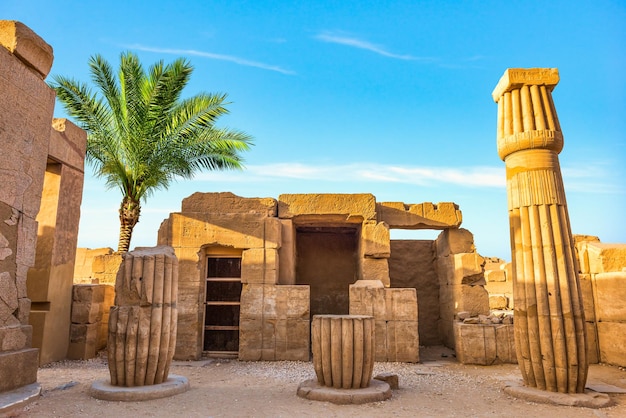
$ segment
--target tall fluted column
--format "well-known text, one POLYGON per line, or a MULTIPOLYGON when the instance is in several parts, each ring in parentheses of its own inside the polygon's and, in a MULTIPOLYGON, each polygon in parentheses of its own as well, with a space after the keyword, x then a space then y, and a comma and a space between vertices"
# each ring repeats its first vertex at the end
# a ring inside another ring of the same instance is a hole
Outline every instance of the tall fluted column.
POLYGON ((579 280, 558 154, 563 149, 563 138, 551 93, 559 80, 558 69, 507 69, 491 95, 498 104, 497 143, 499 157, 505 161, 512 254, 515 319, 514 326, 517 357, 525 385, 548 391, 567 393, 583 393, 588 371, 584 314, 579 280))

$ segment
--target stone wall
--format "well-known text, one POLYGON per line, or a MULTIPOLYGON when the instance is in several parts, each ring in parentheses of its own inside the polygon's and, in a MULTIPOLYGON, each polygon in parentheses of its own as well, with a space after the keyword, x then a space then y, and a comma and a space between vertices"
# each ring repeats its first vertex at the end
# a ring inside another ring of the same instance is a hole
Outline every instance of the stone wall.
POLYGON ((491 310, 511 310, 514 308, 513 289, 512 274, 511 270, 512 264, 498 258, 490 257, 492 258, 485 258, 485 279, 486 283, 485 287, 489 294, 489 306, 491 310))
POLYGON ((31 298, 34 311, 63 311, 69 304, 76 234, 82 185, 82 164, 85 146, 85 134, 70 123, 62 120, 53 121, 54 93, 44 81, 51 67, 53 59, 52 48, 26 26, 16 21, 0 21, 0 185, 0 318, 0 393, 35 383, 38 363, 38 350, 32 346, 51 338, 39 355, 44 362, 59 355, 65 359, 69 330, 69 310, 66 317, 53 318, 49 315, 43 320, 31 311, 31 298), (45 283, 41 288, 30 286, 31 267, 56 284, 45 283), (56 210, 60 204, 67 205, 61 213, 56 210))
POLYGON ((380 280, 360 280, 350 286, 350 315, 365 315, 374 317, 375 327, 375 361, 408 362, 419 362, 418 310, 417 294, 414 288, 385 288, 380 280))
POLYGON ((69 344, 67 359, 87 359, 94 358, 100 350, 106 348, 107 344, 109 311, 114 302, 115 292, 113 286, 102 284, 75 284, 73 288, 73 295, 71 309, 71 320, 69 344))
MULTIPOLYGON (((427 308, 433 310, 437 303, 439 285, 434 267, 434 242, 429 243, 430 253, 423 259, 431 259, 427 277, 422 278, 396 267, 402 263, 401 257, 408 252, 397 246, 393 286, 390 277, 390 261, 392 250, 389 232, 390 227, 410 229, 440 229, 457 228, 461 220, 461 213, 453 203, 406 205, 400 202, 378 203, 372 194, 286 194, 277 198, 242 198, 229 193, 197 193, 183 200, 180 212, 171 214, 162 224, 159 231, 158 244, 173 246, 179 260, 179 325, 176 359, 195 359, 203 354, 203 333, 216 327, 206 322, 205 310, 220 302, 205 302, 207 283, 214 281, 207 278, 207 259, 214 257, 239 257, 241 261, 241 294, 238 319, 238 357, 243 360, 308 360, 310 351, 310 317, 316 314, 346 314, 374 309, 349 292, 349 286, 374 281, 381 284, 384 296, 377 312, 377 335, 384 349, 376 355, 383 361, 415 361, 419 358, 418 307, 417 285, 427 308), (342 244, 333 247, 338 239, 342 244), (338 312, 325 312, 332 308, 338 312)), ((428 320, 424 328, 427 342, 439 342, 438 313, 424 314, 428 320)))
POLYGON ((38 228, 35 265, 28 271, 27 286, 28 294, 32 301, 30 322, 33 327, 33 344, 41 349, 39 363, 43 364, 64 359, 68 349, 73 276, 84 175, 84 159, 86 147, 86 133, 65 119, 55 119, 49 142, 48 161, 45 173, 40 211, 37 216, 38 228))
POLYGON ((440 311, 439 329, 442 341, 447 347, 454 348, 455 342, 454 323, 459 312, 467 312, 470 316, 489 315, 489 295, 485 288, 484 269, 485 259, 476 253, 472 233, 467 230, 461 229, 449 229, 442 232, 436 240, 437 258, 436 262, 440 289, 439 295, 440 311))
POLYGON ((597 237, 581 236, 575 236, 576 246, 579 260, 581 288, 583 293, 583 303, 587 328, 589 363, 600 362, 626 367, 626 357, 623 352, 626 345, 626 306, 624 302, 626 298, 626 244, 609 244, 601 243, 597 237))

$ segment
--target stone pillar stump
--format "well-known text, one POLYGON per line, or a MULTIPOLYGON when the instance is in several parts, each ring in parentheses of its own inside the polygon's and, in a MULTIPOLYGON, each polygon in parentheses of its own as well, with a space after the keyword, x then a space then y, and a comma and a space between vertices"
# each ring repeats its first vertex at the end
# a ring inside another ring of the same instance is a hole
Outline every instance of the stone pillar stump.
POLYGON ((173 357, 176 344, 177 316, 178 261, 171 247, 155 247, 136 250, 125 254, 117 276, 115 304, 111 309, 109 320, 108 357, 111 385, 128 387, 160 384, 168 379, 169 368, 173 357))
POLYGON ((314 315, 312 325, 312 346, 314 367, 319 385, 340 389, 355 389, 369 387, 372 375, 374 363, 374 318, 370 316, 354 315, 314 315))

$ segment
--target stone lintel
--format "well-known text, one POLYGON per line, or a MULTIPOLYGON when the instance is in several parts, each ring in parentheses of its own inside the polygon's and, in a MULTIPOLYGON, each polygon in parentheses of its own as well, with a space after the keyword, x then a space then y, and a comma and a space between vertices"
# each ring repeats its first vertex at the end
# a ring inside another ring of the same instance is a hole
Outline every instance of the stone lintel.
POLYGON ((389 228, 412 229, 429 229, 442 230, 452 228, 458 228, 462 222, 462 213, 459 209, 458 205, 452 202, 440 202, 436 204, 430 202, 426 202, 418 204, 406 204, 402 202, 382 202, 377 204, 377 209, 379 220, 388 224, 389 228))
POLYGON ((0 44, 23 62, 29 67, 36 71, 43 79, 47 76, 51 68, 53 60, 53 48, 28 27, 21 22, 10 20, 0 20, 0 44))
POLYGON ((52 124, 52 128, 49 146, 49 157, 59 162, 72 167, 84 174, 84 157, 86 152, 87 136, 86 132, 68 120, 63 118, 54 118, 52 124))
POLYGON ((278 203, 278 218, 288 219, 302 216, 339 215, 348 220, 352 219, 371 220, 376 220, 376 201, 374 195, 367 193, 361 194, 284 194, 279 196, 278 203))
POLYGON ((504 73, 492 93, 493 99, 496 103, 503 94, 512 90, 517 89, 525 85, 545 85, 551 92, 559 81, 559 74, 557 68, 532 68, 528 69, 518 68, 508 68, 504 73))

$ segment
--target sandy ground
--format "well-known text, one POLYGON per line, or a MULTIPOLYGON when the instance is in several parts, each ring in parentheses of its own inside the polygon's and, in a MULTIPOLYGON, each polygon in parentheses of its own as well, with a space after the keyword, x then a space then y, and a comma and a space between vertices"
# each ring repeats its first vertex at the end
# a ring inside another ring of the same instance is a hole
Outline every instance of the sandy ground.
MULTIPOLYGON (((142 402, 116 402, 97 400, 88 394, 93 381, 109 379, 105 353, 90 361, 65 361, 52 364, 39 369, 38 380, 42 387, 42 396, 25 407, 11 413, 12 417, 295 417, 508 417, 626 417, 626 394, 611 394, 612 406, 601 409, 545 405, 514 398, 503 392, 504 382, 521 378, 516 365, 503 365, 484 367, 458 364, 448 349, 435 347, 422 350, 420 364, 376 363, 374 373, 390 372, 398 375, 400 386, 387 401, 361 405, 338 405, 301 399, 296 394, 298 383, 315 377, 312 363, 300 362, 240 362, 236 360, 213 359, 191 362, 173 362, 170 373, 187 377, 192 387, 187 392, 172 397, 142 402)), ((591 365, 588 383, 601 382, 626 389, 626 369, 603 365, 591 365)))

